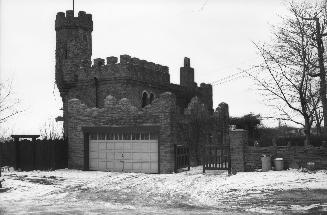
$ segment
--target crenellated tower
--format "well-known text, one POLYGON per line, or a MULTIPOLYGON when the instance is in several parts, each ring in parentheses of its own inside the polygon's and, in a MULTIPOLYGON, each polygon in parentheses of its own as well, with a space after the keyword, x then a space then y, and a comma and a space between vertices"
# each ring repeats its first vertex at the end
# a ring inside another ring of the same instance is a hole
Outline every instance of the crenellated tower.
POLYGON ((184 60, 184 66, 180 68, 180 85, 185 87, 192 88, 196 87, 196 83, 194 83, 194 70, 190 65, 190 58, 185 57, 184 60))
POLYGON ((92 38, 91 34, 93 30, 93 23, 91 14, 87 14, 83 11, 78 12, 78 17, 74 17, 74 13, 71 9, 65 12, 67 13, 59 12, 57 13, 55 22, 56 38, 56 82, 61 94, 65 92, 67 83, 71 81, 76 77, 75 71, 77 71, 81 64, 91 66, 92 44, 92 38))

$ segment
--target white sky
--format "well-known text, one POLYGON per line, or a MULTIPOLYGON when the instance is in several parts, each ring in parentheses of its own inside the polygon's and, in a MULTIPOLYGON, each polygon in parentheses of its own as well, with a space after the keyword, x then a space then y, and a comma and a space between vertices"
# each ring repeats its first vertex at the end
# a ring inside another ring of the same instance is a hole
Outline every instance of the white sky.
MULTIPOLYGON (((168 66, 172 83, 179 83, 179 68, 183 63, 184 56, 191 57, 191 66, 195 68, 195 81, 199 84, 203 82, 210 83, 235 73, 239 72, 238 68, 245 69, 256 63, 258 58, 252 41, 268 41, 271 35, 271 24, 280 23, 279 15, 285 13, 285 5, 282 0, 146 0, 95 0, 91 1, 83 0, 75 0, 75 15, 80 10, 92 13, 94 25, 93 38, 93 54, 92 58, 114 56, 125 54, 168 66)), ((25 111, 1 127, 9 129, 15 133, 38 134, 40 128, 47 121, 61 114, 60 110, 62 103, 56 87, 54 89, 55 59, 55 32, 54 25, 56 12, 72 9, 72 0, 0 0, 0 75, 1 81, 12 80, 15 96, 22 100, 20 105, 25 111)), ((227 83, 213 86, 213 97, 214 109, 221 101, 229 104, 231 116, 241 116, 251 112, 265 116, 271 116, 273 111, 263 104, 262 99, 255 89, 254 83, 249 78, 240 78, 227 83)), ((277 126, 277 121, 265 122, 271 126, 277 126)))

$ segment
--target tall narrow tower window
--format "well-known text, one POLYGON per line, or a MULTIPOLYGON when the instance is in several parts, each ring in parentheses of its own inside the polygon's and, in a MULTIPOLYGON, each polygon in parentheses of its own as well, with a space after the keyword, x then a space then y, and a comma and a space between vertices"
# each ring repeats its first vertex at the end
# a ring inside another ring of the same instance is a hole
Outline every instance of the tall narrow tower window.
POLYGON ((68 55, 67 46, 64 50, 64 56, 66 60, 68 57, 68 55))
POLYGON ((148 97, 148 93, 147 92, 143 92, 142 97, 142 108, 146 106, 147 104, 148 97))
POLYGON ((152 102, 154 99, 154 94, 152 93, 150 93, 150 102, 148 103, 152 104, 152 102))

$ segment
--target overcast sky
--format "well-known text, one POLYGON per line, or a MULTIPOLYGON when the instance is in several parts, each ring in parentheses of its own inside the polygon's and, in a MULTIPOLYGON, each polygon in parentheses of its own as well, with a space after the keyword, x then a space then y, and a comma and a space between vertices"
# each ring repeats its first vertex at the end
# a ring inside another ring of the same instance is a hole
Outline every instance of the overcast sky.
MULTIPOLYGON (((168 66, 172 83, 179 83, 179 69, 183 64, 183 57, 191 57, 191 65, 195 70, 195 80, 198 84, 202 82, 211 83, 225 78, 257 63, 258 57, 252 41, 268 41, 271 36, 271 24, 276 24, 280 22, 279 15, 285 13, 285 1, 277 0, 146 0, 75 0, 75 15, 81 10, 92 13, 94 25, 93 38, 93 58, 112 56, 127 54, 138 58, 168 66)), ((41 126, 48 120, 63 114, 59 109, 63 106, 55 84, 55 32, 54 25, 56 12, 72 9, 72 0, 0 0, 0 56, 1 82, 12 80, 15 96, 21 100, 21 108, 25 110, 10 122, 1 125, 2 129, 7 128, 15 133, 38 134, 41 126)), ((213 101, 214 110, 221 101, 229 104, 231 116, 241 116, 251 112, 265 116, 271 116, 272 110, 265 106, 252 81, 244 76, 213 86, 213 101)), ((277 121, 270 121, 265 124, 272 126, 277 126, 277 121)))

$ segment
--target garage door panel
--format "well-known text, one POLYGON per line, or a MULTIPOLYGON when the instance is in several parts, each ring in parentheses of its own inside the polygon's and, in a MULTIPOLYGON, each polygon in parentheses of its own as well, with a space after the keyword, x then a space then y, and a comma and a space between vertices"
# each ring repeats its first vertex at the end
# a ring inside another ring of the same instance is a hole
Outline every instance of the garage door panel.
POLYGON ((115 146, 115 143, 113 142, 107 142, 107 150, 114 150, 115 146))
POLYGON ((98 152, 90 152, 89 155, 90 159, 97 159, 99 156, 98 152))
POLYGON ((124 147, 124 143, 122 142, 115 142, 115 150, 123 151, 124 147))
POLYGON ((133 168, 132 162, 124 162, 124 171, 130 172, 134 169, 133 168))
POLYGON ((125 142, 124 145, 124 151, 126 152, 130 152, 132 149, 132 143, 130 142, 125 142))
POLYGON ((124 152, 120 154, 124 155, 119 159, 124 160, 132 160, 132 153, 130 152, 124 152))
POLYGON ((133 146, 133 151, 136 152, 143 152, 148 151, 147 148, 147 143, 140 142, 136 142, 133 146))
POLYGON ((106 162, 105 160, 103 161, 100 160, 99 163, 99 170, 103 170, 103 171, 107 169, 106 162))
POLYGON ((108 171, 109 170, 113 170, 114 167, 113 162, 109 162, 107 161, 106 163, 108 171))
POLYGON ((115 171, 120 172, 122 171, 127 172, 135 172, 154 173, 158 172, 158 140, 115 140, 109 139, 107 140, 90 140, 89 151, 89 166, 91 170, 115 171))
POLYGON ((101 162, 107 162, 106 158, 102 158, 98 159, 99 164, 101 162))
POLYGON ((90 159, 89 166, 90 169, 92 170, 96 170, 98 167, 98 160, 96 159, 90 159))
POLYGON ((89 146, 89 151, 92 152, 97 152, 98 150, 98 144, 96 143, 91 143, 89 146))
POLYGON ((150 170, 150 163, 141 163, 141 168, 142 172, 145 171, 143 172, 148 171, 150 170))
POLYGON ((150 145, 150 152, 153 152, 158 153, 158 146, 157 142, 151 142, 150 145))
POLYGON ((133 162, 132 167, 134 172, 135 171, 140 171, 141 169, 141 163, 137 162, 133 162))
POLYGON ((106 150, 106 142, 100 142, 99 145, 99 149, 100 151, 105 150, 106 150))
POLYGON ((140 153, 133 153, 133 161, 137 162, 140 161, 145 161, 149 160, 148 161, 150 160, 150 156, 149 153, 142 153, 138 152, 140 153))
POLYGON ((119 172, 121 172, 123 169, 123 164, 120 160, 116 160, 112 163, 114 163, 114 167, 113 170, 119 172))
POLYGON ((150 161, 153 162, 158 162, 158 153, 150 153, 150 161))
POLYGON ((114 160, 122 160, 123 158, 123 152, 119 151, 121 152, 115 152, 114 155, 114 160))
POLYGON ((150 164, 151 173, 158 173, 158 163, 152 162, 150 164))
POLYGON ((99 158, 102 159, 106 159, 106 154, 107 154, 105 150, 101 151, 99 153, 99 158))
POLYGON ((109 150, 106 151, 107 161, 111 161, 114 160, 114 152, 108 151, 109 150))

